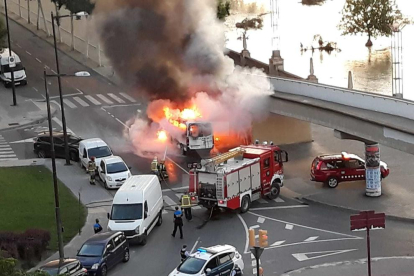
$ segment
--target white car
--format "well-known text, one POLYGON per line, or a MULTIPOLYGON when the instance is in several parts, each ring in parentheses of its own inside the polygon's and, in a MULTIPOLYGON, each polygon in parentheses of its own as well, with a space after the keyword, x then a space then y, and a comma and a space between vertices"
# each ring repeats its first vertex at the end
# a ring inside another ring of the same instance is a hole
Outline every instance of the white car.
POLYGON ((244 264, 242 257, 236 249, 236 248, 230 245, 218 245, 206 248, 199 248, 196 252, 192 254, 173 271, 168 276, 216 276, 230 276, 232 271, 236 263, 243 272, 244 264))
POLYGON ((106 189, 113 188, 118 188, 123 185, 126 180, 131 176, 130 169, 125 163, 121 157, 117 156, 107 157, 102 159, 98 167, 98 174, 100 179, 103 183, 106 189))

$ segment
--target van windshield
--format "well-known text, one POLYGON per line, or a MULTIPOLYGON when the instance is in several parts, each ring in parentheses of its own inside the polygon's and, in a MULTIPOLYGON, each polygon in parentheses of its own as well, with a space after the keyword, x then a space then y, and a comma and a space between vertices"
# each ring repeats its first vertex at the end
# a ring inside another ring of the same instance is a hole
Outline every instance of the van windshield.
MULTIPOLYGON (((16 63, 16 65, 17 66, 13 67, 13 71, 19 71, 24 69, 23 65, 21 64, 23 63, 16 63)), ((4 64, 6 65, 2 65, 1 68, 2 72, 11 72, 9 65, 10 64, 4 64)))
POLYGON ((101 158, 109 156, 113 155, 112 154, 110 150, 107 146, 103 146, 101 147, 100 147, 88 149, 88 156, 90 157, 101 158))
POLYGON ((115 204, 112 206, 111 219, 114 220, 133 220, 142 219, 142 214, 143 212, 141 203, 137 204, 115 204))

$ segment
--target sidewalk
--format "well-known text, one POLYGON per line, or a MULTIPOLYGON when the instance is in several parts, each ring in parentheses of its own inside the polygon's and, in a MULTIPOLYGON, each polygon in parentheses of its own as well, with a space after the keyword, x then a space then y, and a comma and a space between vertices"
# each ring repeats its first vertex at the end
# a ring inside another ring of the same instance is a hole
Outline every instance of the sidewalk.
MULTIPOLYGON (((332 263, 317 265, 300 269, 282 274, 281 276, 347 276, 355 276, 368 275, 367 259, 360 259, 362 260, 332 263)), ((409 276, 414 275, 414 264, 413 266, 414 257, 401 256, 401 257, 372 258, 371 263, 372 275, 379 276, 392 276, 390 275, 409 276)))
MULTIPOLYGON (((47 120, 47 107, 45 102, 37 102, 18 96, 16 97, 17 106, 12 106, 13 101, 12 98, 12 90, 5 88, 0 88, 0 131, 7 130, 40 123, 47 120)), ((58 110, 51 104, 51 112, 52 116, 58 110)))

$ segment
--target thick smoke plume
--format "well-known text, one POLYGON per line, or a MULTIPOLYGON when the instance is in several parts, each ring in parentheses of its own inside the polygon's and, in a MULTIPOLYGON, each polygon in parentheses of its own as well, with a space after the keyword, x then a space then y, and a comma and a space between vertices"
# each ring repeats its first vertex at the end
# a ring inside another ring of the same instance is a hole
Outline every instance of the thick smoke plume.
POLYGON ((151 101, 147 110, 149 120, 137 117, 131 121, 128 133, 139 154, 166 147, 149 142, 155 137, 158 130, 165 129, 171 136, 182 135, 163 116, 162 108, 167 106, 173 109, 180 109, 195 105, 202 115, 202 119, 213 123, 214 132, 244 133, 249 130, 253 121, 264 117, 266 112, 265 102, 272 89, 264 74, 259 70, 236 67, 231 59, 224 55, 225 38, 222 23, 216 19, 215 0, 100 0, 97 5, 101 39, 103 43, 106 56, 109 58, 117 73, 137 94, 144 95, 151 101))

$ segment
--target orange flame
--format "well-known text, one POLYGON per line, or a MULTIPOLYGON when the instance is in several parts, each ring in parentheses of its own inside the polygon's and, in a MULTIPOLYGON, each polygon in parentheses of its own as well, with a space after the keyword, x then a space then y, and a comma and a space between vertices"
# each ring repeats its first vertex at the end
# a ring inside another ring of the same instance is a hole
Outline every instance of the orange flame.
POLYGON ((162 130, 160 131, 158 131, 157 134, 157 139, 163 142, 165 142, 167 139, 167 135, 166 131, 162 130))
POLYGON ((163 110, 166 118, 170 123, 179 128, 185 130, 186 126, 184 122, 188 120, 193 120, 202 117, 196 106, 191 107, 193 108, 186 108, 182 110, 177 109, 173 110, 172 110, 168 107, 164 107, 163 110))

